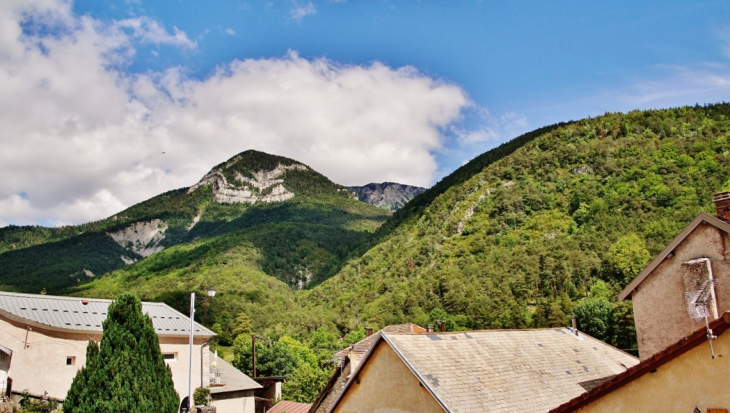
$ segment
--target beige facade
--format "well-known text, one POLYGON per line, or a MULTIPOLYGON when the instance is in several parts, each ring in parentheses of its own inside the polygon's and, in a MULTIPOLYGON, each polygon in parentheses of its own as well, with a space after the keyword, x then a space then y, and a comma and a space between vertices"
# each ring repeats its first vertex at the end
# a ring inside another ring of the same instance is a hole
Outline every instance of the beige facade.
POLYGON ((702 412, 706 412, 710 409, 730 409, 730 334, 725 333, 713 342, 715 354, 723 355, 712 360, 709 343, 706 341, 678 357, 658 367, 655 372, 648 372, 576 411, 588 413, 659 412, 693 412, 696 407, 702 412))
MULTIPOLYGON (((76 373, 85 363, 86 348, 88 340, 100 341, 102 334, 85 332, 68 332, 32 327, 0 317, 0 342, 12 352, 8 374, 13 381, 13 391, 20 392, 27 389, 32 395, 43 395, 46 391, 51 398, 64 399, 76 373)), ((171 369, 175 388, 181 399, 187 395, 188 387, 187 381, 188 371, 189 343, 186 338, 161 336, 160 341, 161 353, 173 355, 173 359, 166 360, 171 369)), ((193 383, 195 387, 208 383, 208 351, 204 344, 206 339, 199 337, 194 340, 193 353, 193 383)))
POLYGON ((254 390, 247 390, 239 392, 221 395, 216 395, 212 401, 211 405, 216 407, 217 413, 255 413, 255 405, 254 390))
POLYGON ((339 403, 333 411, 340 413, 373 413, 377 412, 400 413, 410 412, 435 413, 443 413, 444 410, 408 368, 391 347, 381 340, 369 360, 359 372, 359 383, 354 383, 343 396, 339 403))
POLYGON ((712 292, 713 296, 710 302, 711 321, 730 308, 730 235, 727 224, 702 213, 696 220, 685 229, 686 234, 680 234, 670 246, 637 278, 639 282, 630 284, 622 295, 626 296, 630 294, 633 304, 640 358, 645 360, 680 339, 691 334, 704 324, 704 320, 694 321, 689 315, 685 305, 685 293, 700 288, 703 282, 711 276, 718 281, 712 292), (710 270, 706 267, 708 263, 705 258, 709 260, 710 270))

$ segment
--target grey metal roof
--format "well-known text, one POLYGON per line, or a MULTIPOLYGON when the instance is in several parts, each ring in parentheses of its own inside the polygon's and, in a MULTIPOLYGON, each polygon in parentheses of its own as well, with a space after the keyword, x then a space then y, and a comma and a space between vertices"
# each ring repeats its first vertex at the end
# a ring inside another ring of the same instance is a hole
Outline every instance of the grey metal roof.
MULTIPOLYGON (((14 321, 47 329, 74 332, 102 332, 102 323, 106 319, 108 308, 113 300, 75 297, 66 297, 5 292, 0 292, 0 314, 14 321)), ((142 302, 142 311, 150 316, 155 330, 159 336, 189 336, 190 318, 163 303, 142 302)), ((195 337, 209 337, 216 336, 214 332, 195 322, 194 333, 195 337)))
POLYGON ((245 390, 259 389, 263 387, 258 383, 242 372, 231 365, 221 358, 211 352, 209 358, 211 362, 211 372, 215 367, 223 373, 224 386, 210 386, 210 390, 212 394, 224 393, 245 390), (212 365, 215 362, 217 366, 212 365))

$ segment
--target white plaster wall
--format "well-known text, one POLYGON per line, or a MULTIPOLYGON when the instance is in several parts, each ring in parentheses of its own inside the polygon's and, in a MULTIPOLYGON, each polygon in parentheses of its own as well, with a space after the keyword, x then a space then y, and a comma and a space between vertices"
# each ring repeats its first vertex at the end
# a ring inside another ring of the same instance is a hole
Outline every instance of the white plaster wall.
MULTIPOLYGON (((70 333, 45 330, 33 327, 29 332, 25 326, 0 317, 0 343, 12 350, 13 354, 8 374, 13 380, 13 391, 20 392, 26 389, 33 395, 42 395, 46 390, 50 397, 64 399, 77 372, 85 363, 86 346, 89 339, 101 341, 101 334, 70 333), (66 366, 66 357, 76 357, 75 365, 66 366)), ((177 353, 177 359, 167 363, 171 368, 175 389, 182 400, 188 393, 188 367, 189 347, 187 338, 167 337, 160 337, 160 345, 162 353, 177 353)), ((193 390, 201 385, 201 349, 204 339, 199 338, 194 341, 193 352, 193 390)), ((208 363, 205 363, 203 377, 207 375, 208 363)), ((208 351, 205 347, 204 354, 208 351)))
POLYGON ((254 397, 239 397, 241 398, 236 398, 220 400, 214 400, 211 404, 216 407, 217 413, 255 413, 255 404, 254 397))

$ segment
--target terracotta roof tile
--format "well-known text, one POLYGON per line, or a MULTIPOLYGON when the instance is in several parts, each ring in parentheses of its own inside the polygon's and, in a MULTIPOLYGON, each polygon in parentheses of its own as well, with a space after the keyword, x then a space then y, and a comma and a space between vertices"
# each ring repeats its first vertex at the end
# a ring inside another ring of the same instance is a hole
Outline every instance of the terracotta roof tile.
POLYGON ((275 405, 266 412, 269 413, 307 413, 311 406, 311 404, 307 404, 288 401, 281 401, 275 405))

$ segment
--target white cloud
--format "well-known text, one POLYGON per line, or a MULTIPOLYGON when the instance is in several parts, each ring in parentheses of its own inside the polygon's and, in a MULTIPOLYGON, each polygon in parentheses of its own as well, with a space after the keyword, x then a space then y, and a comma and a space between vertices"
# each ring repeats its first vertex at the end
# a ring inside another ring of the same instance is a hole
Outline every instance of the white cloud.
POLYGON ((225 33, 232 36, 236 34, 236 32, 231 28, 227 28, 225 31, 225 33))
POLYGON ((191 185, 216 164, 244 150, 252 148, 301 160, 341 184, 393 181, 425 186, 432 182, 437 166, 433 154, 441 148, 445 139, 440 132, 459 119, 463 110, 472 105, 462 88, 430 78, 412 67, 392 68, 377 62, 366 66, 344 65, 325 59, 306 60, 292 52, 280 58, 233 61, 201 80, 187 77, 184 68, 130 75, 123 69, 133 60, 139 41, 189 48, 196 46, 181 31, 168 32, 147 17, 104 24, 87 16, 74 16, 69 3, 61 0, 0 1, 0 146, 0 226, 15 223, 77 223, 107 217, 124 208, 170 189, 191 185), (24 32, 20 25, 29 21, 57 27, 53 35, 24 32))
POLYGON ((174 27, 174 34, 168 33, 158 22, 147 17, 139 17, 135 18, 126 19, 115 22, 114 26, 123 29, 129 29, 132 35, 146 42, 158 45, 168 45, 189 48, 196 48, 196 43, 188 38, 185 32, 181 31, 176 27, 174 27))
POLYGON ((294 20, 300 22, 305 16, 316 14, 316 9, 312 2, 308 2, 306 5, 298 1, 293 1, 294 6, 290 11, 290 17, 294 20))

